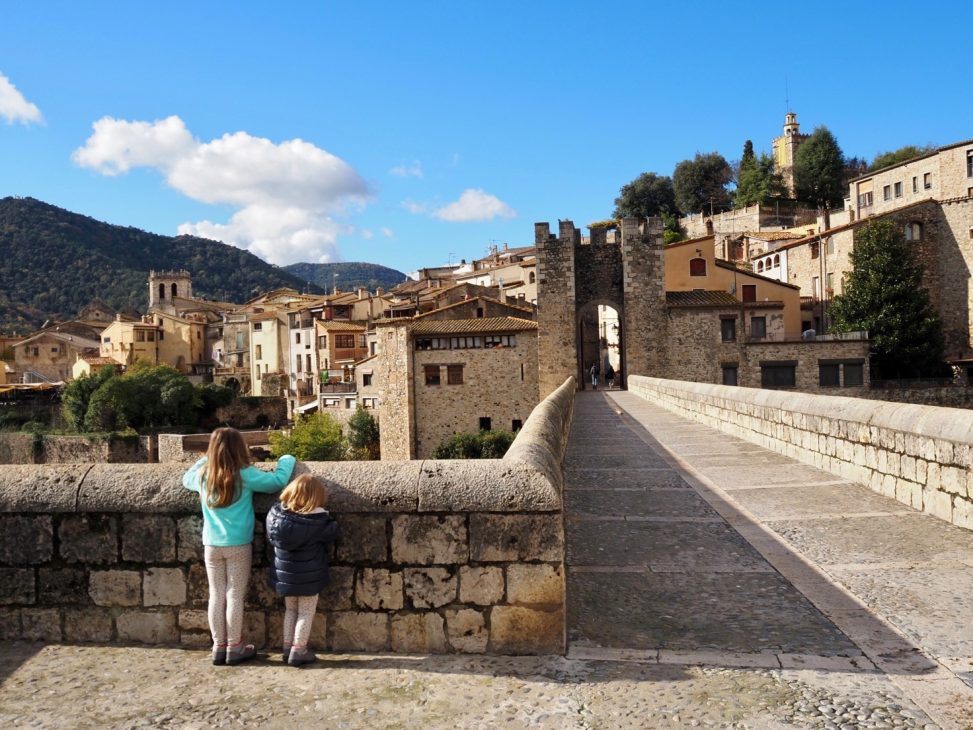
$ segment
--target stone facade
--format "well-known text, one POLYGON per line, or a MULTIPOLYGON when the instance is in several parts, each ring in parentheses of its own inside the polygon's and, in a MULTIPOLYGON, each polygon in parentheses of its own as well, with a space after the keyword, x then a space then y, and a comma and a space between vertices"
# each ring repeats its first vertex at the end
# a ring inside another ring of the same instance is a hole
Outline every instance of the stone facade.
MULTIPOLYGON (((330 485, 333 511, 344 533, 333 554, 332 582, 321 595, 312 642, 314 648, 338 651, 467 652, 505 654, 563 653, 564 647, 563 537, 560 464, 570 426, 575 383, 569 382, 536 408, 505 460, 472 462, 318 463, 305 465, 330 485)), ((179 486, 182 465, 138 465, 124 470, 82 466, 0 467, 0 639, 133 642, 207 647, 207 583, 202 557, 197 496, 179 486)), ((266 565, 272 554, 263 536, 262 517, 272 501, 258 500, 253 572, 246 604, 245 636, 261 647, 279 646, 283 603, 266 585, 266 565)))
POLYGON ((860 483, 873 490, 956 525, 973 530, 973 412, 908 404, 877 403, 869 400, 798 393, 772 393, 722 386, 635 377, 628 379, 631 392, 679 414, 829 472, 839 478, 860 483))
POLYGON ((153 459, 152 436, 115 436, 106 438, 96 437, 0 432, 0 464, 55 464, 100 462, 105 463, 145 463, 153 459))

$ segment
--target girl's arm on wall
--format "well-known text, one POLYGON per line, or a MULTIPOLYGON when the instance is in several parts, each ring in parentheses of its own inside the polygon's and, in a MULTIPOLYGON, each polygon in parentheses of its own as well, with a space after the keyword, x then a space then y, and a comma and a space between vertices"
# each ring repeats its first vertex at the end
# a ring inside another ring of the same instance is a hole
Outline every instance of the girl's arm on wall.
POLYGON ((281 490, 289 482, 296 460, 292 455, 284 455, 279 458, 277 468, 272 472, 265 472, 252 466, 245 468, 242 473, 247 486, 255 492, 273 493, 281 490))
POLYGON ((186 488, 196 492, 200 492, 201 480, 198 474, 205 465, 207 460, 205 456, 199 459, 183 476, 182 484, 186 488))

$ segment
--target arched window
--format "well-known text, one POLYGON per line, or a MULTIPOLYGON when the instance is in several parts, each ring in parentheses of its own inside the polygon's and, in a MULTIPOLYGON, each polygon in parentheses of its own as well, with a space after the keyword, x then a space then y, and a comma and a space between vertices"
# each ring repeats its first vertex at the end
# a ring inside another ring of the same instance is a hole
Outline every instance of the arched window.
POLYGON ((534 284, 536 280, 536 277, 535 272, 530 272, 529 275, 529 282, 530 284, 534 284))
POLYGON ((780 257, 777 253, 774 257, 773 264, 774 268, 778 268, 780 265, 780 257))
POLYGON ((706 261, 702 258, 695 258, 690 260, 690 276, 706 276, 706 261))
POLYGON ((176 283, 172 283, 171 288, 171 294, 173 299, 177 297, 177 285, 176 283))
POLYGON ((164 301, 165 297, 165 286, 162 282, 159 285, 159 299, 164 301))
POLYGON ((759 273, 763 271, 764 266, 764 262, 762 259, 757 261, 756 271, 759 273))
POLYGON ((905 225, 905 237, 906 241, 922 241, 922 224, 918 222, 912 222, 905 225))

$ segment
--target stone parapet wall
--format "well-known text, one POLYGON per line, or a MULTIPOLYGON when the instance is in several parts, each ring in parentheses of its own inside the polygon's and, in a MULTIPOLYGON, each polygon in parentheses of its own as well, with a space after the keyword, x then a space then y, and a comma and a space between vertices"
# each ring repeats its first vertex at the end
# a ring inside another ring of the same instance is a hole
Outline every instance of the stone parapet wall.
POLYGON ((0 433, 0 464, 60 464, 97 462, 114 463, 143 463, 152 460, 152 436, 81 436, 22 433, 0 433))
MULTIPOLYGON (((314 625, 313 646, 334 651, 455 652, 509 654, 564 653, 564 553, 560 461, 570 423, 574 384, 571 379, 537 407, 504 460, 312 463, 299 465, 324 479, 331 490, 331 508, 344 533, 334 552, 331 585, 323 592, 314 625)), ((180 487, 183 464, 112 465, 0 466, 0 639, 133 642, 206 646, 210 643, 206 617, 207 583, 203 564, 198 496, 180 487)), ((273 499, 257 499, 258 522, 245 623, 248 641, 270 648, 280 644, 282 600, 267 587, 266 568, 272 553, 263 536, 263 518, 273 499)))
POLYGON ((744 388, 631 376, 628 382, 630 392, 681 415, 824 470, 964 528, 973 529, 973 413, 957 409, 852 398, 744 388))
MULTIPOLYGON (((211 435, 205 432, 204 434, 158 434, 158 462, 163 463, 193 463, 206 453, 211 435)), ((240 432, 248 447, 268 446, 270 434, 275 432, 263 430, 240 432)))

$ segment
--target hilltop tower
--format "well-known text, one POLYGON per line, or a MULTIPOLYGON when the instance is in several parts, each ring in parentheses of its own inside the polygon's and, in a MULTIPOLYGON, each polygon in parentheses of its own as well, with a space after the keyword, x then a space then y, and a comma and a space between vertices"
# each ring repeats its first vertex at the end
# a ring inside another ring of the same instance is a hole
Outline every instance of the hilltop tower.
POLYGON ((188 270, 166 271, 157 271, 151 270, 149 276, 148 284, 149 292, 149 309, 157 308, 162 309, 171 309, 175 298, 192 299, 192 289, 191 276, 188 270))
POLYGON ((796 112, 787 112, 784 123, 782 136, 774 138, 772 142, 773 156, 776 169, 782 174, 789 196, 794 196, 794 172, 793 168, 796 150, 810 135, 801 134, 796 112))

